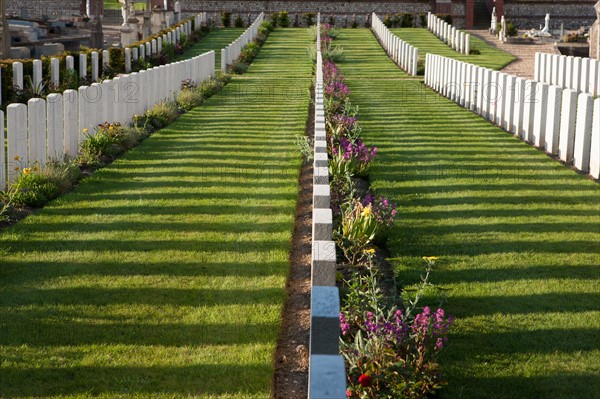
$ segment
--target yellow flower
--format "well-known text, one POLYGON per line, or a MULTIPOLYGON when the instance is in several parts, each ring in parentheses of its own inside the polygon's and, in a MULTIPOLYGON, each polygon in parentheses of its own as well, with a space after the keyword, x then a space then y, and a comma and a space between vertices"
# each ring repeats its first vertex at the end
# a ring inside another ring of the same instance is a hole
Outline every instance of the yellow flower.
POLYGON ((15 166, 14 170, 17 171, 19 171, 20 167, 19 169, 19 166, 15 166))
POLYGON ((439 257, 433 256, 423 256, 422 258, 427 261, 434 261, 439 259, 439 257))
POLYGON ((113 125, 110 125, 109 127, 109 131, 113 131, 114 128, 113 125))
POLYGON ((372 249, 368 249, 363 252, 366 254, 373 254, 375 253, 375 249, 371 248, 372 249))
POLYGON ((31 170, 31 168, 24 168, 23 170, 23 174, 27 175, 30 174, 31 170))
POLYGON ((372 212, 372 207, 370 203, 367 207, 365 207, 362 213, 363 216, 369 216, 372 212))
POLYGON ((20 156, 18 155, 17 154, 14 158, 15 161, 20 161, 20 156))
POLYGON ((38 172, 39 170, 39 168, 36 164, 33 168, 34 173, 35 172, 38 172))
POLYGON ((88 132, 88 128, 84 128, 83 131, 83 133, 87 133, 88 132))

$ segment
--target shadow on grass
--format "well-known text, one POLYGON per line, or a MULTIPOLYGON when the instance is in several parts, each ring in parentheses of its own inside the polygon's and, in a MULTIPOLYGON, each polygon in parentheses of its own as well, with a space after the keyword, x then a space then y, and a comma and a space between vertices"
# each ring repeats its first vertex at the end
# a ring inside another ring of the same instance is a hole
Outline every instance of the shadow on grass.
POLYGON ((244 398, 267 397, 269 393, 269 379, 272 371, 269 365, 255 364, 246 366, 229 364, 194 364, 187 366, 160 366, 138 367, 85 366, 62 368, 53 368, 27 369, 8 367, 3 367, 0 377, 0 395, 4 398, 13 398, 67 395, 94 396, 107 398, 135 394, 140 397, 148 397, 160 394, 166 397, 207 397, 211 395, 240 395, 235 398, 244 398), (15 381, 27 381, 27 384, 14 384, 15 381), (230 383, 233 379, 237 380, 236 384, 230 383), (236 389, 232 386, 245 388, 236 389))
MULTIPOLYGON (((589 386, 589 392, 600 392, 600 381, 594 373, 584 373, 565 372, 559 374, 539 376, 535 375, 484 377, 469 375, 463 375, 456 383, 449 386, 449 397, 456 399, 545 399, 549 398, 572 399, 584 399, 579 391, 572 389, 578 386, 589 386)), ((468 372, 465 368, 462 373, 468 372)))

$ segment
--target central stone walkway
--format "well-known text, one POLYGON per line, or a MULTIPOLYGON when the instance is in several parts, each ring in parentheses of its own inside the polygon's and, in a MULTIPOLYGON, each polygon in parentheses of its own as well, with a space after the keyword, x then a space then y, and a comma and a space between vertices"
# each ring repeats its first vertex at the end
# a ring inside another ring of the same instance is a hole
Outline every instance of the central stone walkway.
MULTIPOLYGON (((428 90, 421 83, 411 80, 389 60, 370 31, 363 29, 343 29, 334 43, 343 46, 345 60, 339 63, 351 92, 352 103, 359 106, 364 138, 367 143, 378 147, 378 157, 370 175, 372 187, 398 204, 398 220, 388 239, 389 256, 397 259, 398 283, 410 286, 418 282, 425 266, 421 256, 440 256, 430 279, 447 290, 448 298, 442 307, 457 318, 447 349, 441 359, 442 371, 449 383, 439 396, 448 399, 587 398, 600 392, 599 345, 600 314, 600 185, 576 173, 468 111, 428 90)), ((433 306, 440 304, 433 291, 425 298, 433 306)))
POLYGON ((477 30, 468 30, 469 33, 485 41, 489 44, 497 48, 512 54, 518 58, 516 60, 505 67, 500 71, 528 79, 533 79, 534 75, 535 61, 535 52, 554 54, 560 54, 553 43, 527 44, 513 44, 500 42, 496 36, 489 33, 488 29, 479 29, 477 30))
POLYGON ((307 29, 288 29, 273 32, 248 72, 234 79, 222 92, 151 137, 116 162, 85 180, 71 193, 51 203, 12 228, 0 232, 0 397, 205 398, 269 398, 273 373, 273 353, 278 335, 289 263, 290 242, 297 198, 300 157, 294 137, 304 133, 309 103, 308 90, 312 80, 312 64, 305 50, 313 40, 307 29))

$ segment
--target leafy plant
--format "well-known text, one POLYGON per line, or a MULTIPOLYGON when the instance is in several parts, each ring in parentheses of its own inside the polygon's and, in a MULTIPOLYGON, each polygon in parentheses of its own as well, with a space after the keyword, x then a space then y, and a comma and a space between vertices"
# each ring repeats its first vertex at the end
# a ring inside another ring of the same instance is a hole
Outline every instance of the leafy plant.
POLYGON ((279 21, 278 19, 279 26, 284 28, 289 27, 290 22, 289 20, 289 16, 287 11, 284 11, 279 13, 279 21))
POLYGON ((310 27, 314 25, 314 19, 316 16, 316 14, 314 13, 304 13, 303 15, 303 19, 307 27, 310 27))
POLYGON ((39 169, 37 165, 33 167, 23 168, 14 184, 14 192, 12 196, 12 202, 16 205, 22 206, 41 207, 47 202, 57 197, 62 193, 61 189, 58 185, 39 173, 39 169))
POLYGON ((279 18, 279 13, 277 12, 275 12, 270 15, 271 24, 274 28, 278 26, 279 18))
MULTIPOLYGON (((340 350, 348 366, 348 398, 398 398, 419 399, 428 397, 445 384, 441 377, 437 360, 447 340, 447 334, 453 322, 453 317, 446 317, 442 307, 433 312, 427 305, 416 315, 418 302, 421 296, 417 296, 415 300, 404 304, 404 309, 397 308, 395 301, 386 297, 379 285, 380 276, 375 268, 368 266, 366 274, 355 273, 348 283, 349 291, 340 316, 341 331, 340 350)), ((435 259, 431 257, 427 259, 427 272, 418 291, 421 293, 431 285, 428 279, 435 259)))
POLYGON ((237 28, 243 28, 244 26, 244 21, 239 13, 234 22, 234 26, 237 28))
POLYGON ((223 27, 227 28, 231 26, 231 12, 223 12, 221 15, 221 20, 223 27))

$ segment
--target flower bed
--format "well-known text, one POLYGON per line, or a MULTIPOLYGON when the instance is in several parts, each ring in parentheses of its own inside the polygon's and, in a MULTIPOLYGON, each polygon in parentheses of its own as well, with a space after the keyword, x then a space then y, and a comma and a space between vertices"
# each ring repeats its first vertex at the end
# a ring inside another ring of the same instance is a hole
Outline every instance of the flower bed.
POLYGON ((358 108, 351 104, 350 91, 340 70, 332 59, 344 53, 333 44, 336 34, 332 27, 326 24, 322 28, 322 52, 325 59, 323 66, 328 162, 332 191, 332 207, 334 211, 333 237, 338 248, 339 279, 338 283, 345 294, 342 299, 340 350, 345 359, 347 370, 347 396, 353 398, 423 398, 439 389, 444 383, 436 361, 447 340, 446 336, 453 321, 451 317, 446 317, 442 308, 419 307, 419 301, 427 290, 434 286, 428 280, 436 259, 431 257, 424 258, 427 269, 420 288, 412 295, 393 287, 385 287, 382 252, 388 230, 393 227, 396 215, 396 206, 383 196, 377 195, 368 186, 368 174, 377 154, 377 148, 368 146, 361 137, 362 131, 358 116, 358 108))

